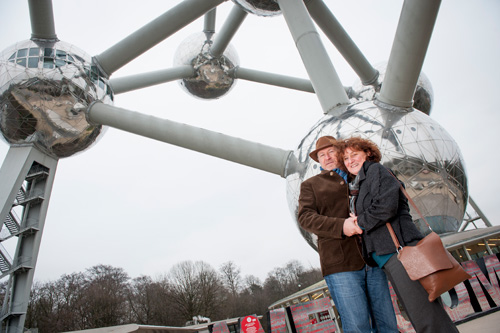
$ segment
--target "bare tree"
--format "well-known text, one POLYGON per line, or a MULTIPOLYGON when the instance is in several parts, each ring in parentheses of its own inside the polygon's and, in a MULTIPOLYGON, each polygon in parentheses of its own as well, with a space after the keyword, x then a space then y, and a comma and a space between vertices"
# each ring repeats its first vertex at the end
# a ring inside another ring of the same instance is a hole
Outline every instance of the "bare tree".
POLYGON ((299 285, 303 288, 310 286, 322 280, 323 276, 320 268, 318 268, 310 267, 310 268, 299 274, 299 285))
POLYGON ((32 287, 30 301, 28 305, 28 311, 25 324, 28 327, 36 327, 44 330, 50 325, 53 327, 58 327, 57 318, 55 318, 54 313, 56 305, 56 297, 53 292, 52 284, 48 283, 44 284, 36 282, 32 287))
POLYGON ((128 301, 129 299, 129 307, 131 312, 130 314, 134 323, 141 324, 151 324, 153 320, 153 302, 155 297, 153 287, 153 282, 151 278, 146 276, 140 276, 140 277, 133 279, 129 292, 128 301))
POLYGON ((84 296, 86 283, 86 279, 84 273, 75 273, 68 275, 64 275, 53 284, 58 295, 58 305, 56 310, 56 314, 59 319, 61 326, 61 331, 68 330, 76 330, 85 328, 84 317, 85 312, 84 305, 84 296))
POLYGON ((220 306, 225 300, 225 296, 226 294, 221 280, 219 275, 209 264, 202 262, 197 262, 199 280, 200 284, 200 293, 202 304, 202 313, 205 317, 212 318, 217 318, 221 315, 220 306))
POLYGON ((178 309, 174 306, 175 302, 174 301, 172 288, 167 277, 166 276, 162 276, 155 279, 152 287, 155 297, 152 304, 153 310, 153 321, 148 324, 156 325, 179 326, 186 322, 184 320, 180 315, 178 309))
POLYGON ((84 295, 84 309, 85 315, 84 320, 86 328, 94 328, 111 326, 123 324, 128 310, 127 306, 128 282, 129 278, 122 268, 116 268, 105 265, 97 265, 87 270, 87 278, 84 295))
POLYGON ((269 273, 267 278, 265 282, 265 287, 268 288, 272 295, 275 297, 281 298, 292 293, 296 292, 302 288, 300 281, 300 277, 305 271, 305 270, 302 264, 296 260, 292 260, 286 264, 282 267, 275 268, 269 273))
POLYGON ((216 271, 209 265, 201 261, 194 263, 191 261, 184 261, 174 266, 170 271, 169 275, 173 293, 172 293, 175 304, 183 318, 186 322, 197 316, 201 316, 211 318, 218 314, 218 307, 223 295, 222 283, 216 271))
POLYGON ((38 328, 40 332, 58 332, 63 331, 76 330, 81 327, 81 315, 79 307, 81 303, 80 300, 83 294, 84 279, 82 273, 78 274, 66 275, 59 280, 55 282, 40 283, 36 282, 32 288, 30 301, 28 306, 28 310, 26 322, 26 327, 34 327, 38 328))
POLYGON ((222 280, 225 286, 230 292, 233 297, 234 297, 240 292, 242 280, 240 275, 241 271, 240 268, 235 265, 233 261, 229 261, 221 265, 220 270, 222 276, 222 280))
POLYGON ((197 299, 197 291, 196 274, 194 264, 190 261, 184 261, 172 267, 169 274, 171 281, 173 293, 173 299, 182 317, 187 321, 199 314, 200 308, 197 299))
POLYGON ((239 316, 242 312, 243 308, 240 302, 240 292, 242 288, 242 279, 240 275, 241 270, 231 261, 229 261, 223 264, 222 264, 219 270, 221 274, 222 282, 227 291, 226 294, 225 301, 222 305, 227 318, 233 318, 239 316))
POLYGON ((267 312, 267 307, 270 303, 269 300, 273 298, 264 290, 264 287, 260 279, 252 275, 247 275, 244 279, 244 288, 239 297, 240 299, 239 304, 240 312, 240 316, 251 314, 263 314, 267 312))
POLYGON ((263 285, 259 278, 253 275, 246 275, 244 279, 244 289, 248 290, 252 293, 256 292, 258 290, 262 290, 263 286, 263 285))
POLYGON ((173 309, 172 302, 172 297, 169 284, 167 279, 160 279, 156 281, 147 276, 142 276, 137 278, 133 279, 129 292, 129 298, 130 317, 129 321, 140 324, 157 325, 178 325, 184 322, 178 320, 177 312, 173 309))
POLYGON ((8 283, 8 279, 4 279, 6 280, 0 281, 0 299, 1 299, 0 303, 0 307, 3 307, 3 303, 5 300, 5 296, 7 291, 8 283))
POLYGON ((209 318, 213 321, 233 317, 239 317, 250 314, 265 314, 269 305, 286 296, 319 281, 322 277, 319 269, 311 268, 307 270, 297 261, 292 261, 271 271, 263 284, 257 277, 249 275, 242 279, 240 275, 240 269, 232 262, 223 263, 218 272, 205 262, 184 261, 174 266, 167 275, 154 280, 147 276, 138 277, 131 281, 123 269, 104 265, 94 266, 84 272, 65 275, 55 282, 34 283, 27 314, 26 327, 38 328, 39 333, 83 330, 132 323, 151 325, 181 326, 194 318, 209 318))

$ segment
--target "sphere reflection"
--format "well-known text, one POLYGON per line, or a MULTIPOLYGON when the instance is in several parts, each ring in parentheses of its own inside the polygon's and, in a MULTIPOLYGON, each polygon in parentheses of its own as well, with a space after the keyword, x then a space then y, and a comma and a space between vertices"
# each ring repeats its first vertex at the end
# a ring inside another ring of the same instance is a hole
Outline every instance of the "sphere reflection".
POLYGON ((260 16, 273 16, 281 14, 280 8, 277 2, 273 0, 234 0, 232 1, 241 6, 244 10, 252 14, 260 16))
POLYGON ((193 67, 196 73, 195 77, 178 80, 185 91, 194 96, 203 99, 217 99, 228 93, 234 86, 236 80, 228 74, 228 71, 239 65, 239 60, 236 52, 230 44, 220 57, 213 57, 210 52, 211 45, 213 44, 213 38, 216 34, 209 37, 204 33, 200 32, 189 37, 180 44, 174 58, 174 66, 188 65, 193 67))
MULTIPOLYGON (((298 212, 298 200, 301 182, 319 173, 319 165, 307 156, 314 148, 318 138, 325 135, 331 135, 337 138, 356 136, 368 138, 378 145, 383 156, 381 163, 392 170, 405 184, 408 192, 434 231, 440 234, 457 231, 464 215, 468 198, 467 177, 463 158, 457 144, 440 125, 424 113, 415 111, 407 112, 388 111, 375 105, 372 101, 350 104, 340 116, 326 115, 315 124, 294 152, 299 162, 307 166, 300 172, 287 176, 287 200, 295 220, 298 212)), ((427 228, 415 210, 411 207, 411 213, 418 227, 427 234, 427 228)), ((316 249, 316 236, 299 228, 306 241, 316 249)))
MULTIPOLYGON (((413 108, 425 113, 425 114, 430 115, 434 101, 434 94, 432 86, 428 78, 425 73, 421 72, 418 79, 416 89, 413 98, 413 108)), ((361 81, 357 80, 352 87, 352 93, 353 97, 351 99, 352 102, 367 101, 371 101, 375 99, 377 92, 373 86, 364 86, 361 81)), ((379 64, 375 66, 379 73, 378 81, 383 85, 384 80, 387 68, 387 63, 379 64)))
POLYGON ((68 157, 89 147, 94 144, 102 131, 102 126, 88 123, 85 112, 89 104, 97 100, 112 104, 112 94, 106 79, 100 76, 98 70, 91 65, 91 57, 72 45, 62 42, 36 42, 28 40, 17 44, 3 51, 0 55, 0 129, 4 139, 11 145, 33 144, 51 156, 60 157, 68 157))

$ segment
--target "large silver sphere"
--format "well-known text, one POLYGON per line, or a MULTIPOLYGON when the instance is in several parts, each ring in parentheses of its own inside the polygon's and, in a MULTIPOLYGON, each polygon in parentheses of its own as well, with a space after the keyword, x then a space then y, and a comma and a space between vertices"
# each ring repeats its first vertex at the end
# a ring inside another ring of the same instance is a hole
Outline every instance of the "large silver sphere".
POLYGON ((106 79, 100 76, 96 68, 91 65, 91 57, 72 45, 64 42, 36 42, 28 40, 16 44, 0 53, 0 128, 3 138, 11 145, 33 144, 51 156, 59 157, 68 157, 89 147, 97 140, 102 131, 102 125, 88 124, 85 112, 88 105, 97 99, 109 104, 112 104, 112 94, 106 79))
POLYGON ((280 8, 278 4, 275 0, 234 0, 232 1, 241 6, 244 10, 252 14, 260 16, 273 16, 281 14, 280 8))
MULTIPOLYGON (((436 122, 424 113, 416 111, 406 112, 388 111, 375 105, 373 101, 349 105, 341 116, 326 115, 315 124, 294 152, 299 162, 307 166, 300 172, 287 176, 287 196, 288 204, 293 216, 297 218, 299 193, 301 182, 319 173, 319 164, 309 158, 308 154, 314 149, 318 137, 329 135, 339 138, 347 138, 353 136, 368 138, 378 145, 383 156, 381 163, 392 170, 405 184, 408 192, 434 231, 440 234, 457 231, 464 215, 468 197, 467 179, 464 161, 458 146, 449 134, 436 122)), ((419 229, 426 233, 428 230, 416 211, 411 207, 411 213, 419 229)), ((304 237, 312 247, 316 248, 316 236, 299 228, 304 237)))
MULTIPOLYGON (((434 101, 434 92, 431 84, 425 73, 421 72, 418 79, 416 89, 413 98, 413 108, 425 113, 425 114, 430 115, 434 101)), ((375 99, 376 95, 379 91, 376 91, 374 87, 370 85, 366 86, 358 79, 352 86, 352 95, 351 102, 367 101, 371 101, 375 99)), ((373 66, 378 70, 379 74, 378 81, 383 85, 384 80, 388 64, 384 63, 373 66)))
POLYGON ((195 69, 196 76, 192 78, 188 78, 179 80, 180 85, 185 91, 194 96, 203 99, 217 99, 228 93, 237 81, 227 73, 235 67, 239 65, 239 59, 235 49, 229 44, 222 56, 216 58, 211 55, 210 51, 215 33, 208 37, 205 33, 201 32, 196 34, 191 35, 180 44, 174 57, 174 66, 189 65, 195 69))

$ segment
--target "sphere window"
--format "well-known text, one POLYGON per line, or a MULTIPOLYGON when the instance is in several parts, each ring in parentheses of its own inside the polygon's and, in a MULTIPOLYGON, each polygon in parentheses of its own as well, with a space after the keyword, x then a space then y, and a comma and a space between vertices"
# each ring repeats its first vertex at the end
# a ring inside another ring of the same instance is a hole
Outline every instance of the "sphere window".
POLYGON ((45 48, 44 51, 44 57, 48 57, 53 58, 54 54, 53 53, 53 49, 51 48, 45 48))
POLYGON ((29 51, 29 56, 31 57, 36 56, 37 58, 40 54, 40 50, 37 46, 37 48, 30 48, 29 51))
MULTIPOLYGON (((76 58, 79 62, 84 63, 85 63, 85 60, 79 56, 75 54, 73 54, 74 58, 76 58)), ((73 60, 73 57, 70 58, 73 60)))
POLYGON ((21 66, 26 67, 27 61, 27 59, 25 58, 18 58, 16 62, 16 64, 20 65, 21 66))
POLYGON ((17 54, 17 58, 22 58, 27 56, 28 49, 26 48, 18 50, 17 54))
MULTIPOLYGON (((84 62, 84 60, 76 56, 74 57, 69 54, 63 50, 57 50, 50 48, 43 48, 42 68, 48 69, 52 69, 56 67, 61 67, 67 64, 75 62, 75 58, 81 62, 84 62)), ((17 53, 12 54, 8 61, 13 62, 19 65, 24 67, 33 68, 38 68, 40 61, 40 54, 41 50, 38 46, 33 48, 26 48, 18 50, 17 53)))
POLYGON ((39 61, 39 57, 29 57, 28 60, 28 68, 37 68, 38 66, 39 61))
POLYGON ((61 67, 65 65, 66 65, 66 61, 64 60, 59 59, 55 59, 55 63, 56 67, 61 67))
POLYGON ((54 68, 54 59, 45 57, 43 59, 43 68, 52 69, 54 68))

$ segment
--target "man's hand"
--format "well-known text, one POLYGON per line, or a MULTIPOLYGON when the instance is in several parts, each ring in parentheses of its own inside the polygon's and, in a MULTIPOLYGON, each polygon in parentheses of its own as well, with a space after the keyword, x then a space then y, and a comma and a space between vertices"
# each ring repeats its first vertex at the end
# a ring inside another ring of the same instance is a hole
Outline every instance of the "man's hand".
POLYGON ((352 215, 344 221, 343 229, 343 233, 347 236, 352 236, 357 234, 361 234, 363 233, 362 229, 358 226, 357 221, 357 217, 352 215))

